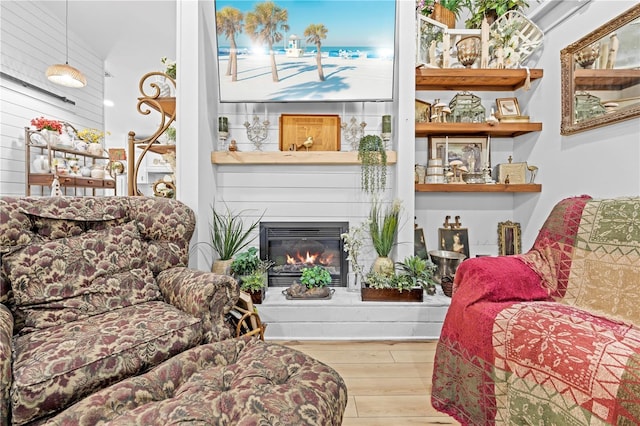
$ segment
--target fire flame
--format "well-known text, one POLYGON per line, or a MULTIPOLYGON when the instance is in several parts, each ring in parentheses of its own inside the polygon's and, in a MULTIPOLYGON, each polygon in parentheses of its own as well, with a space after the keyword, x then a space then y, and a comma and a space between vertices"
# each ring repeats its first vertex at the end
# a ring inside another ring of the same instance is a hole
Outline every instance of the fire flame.
POLYGON ((325 257, 322 256, 318 253, 310 253, 308 250, 305 255, 301 254, 299 252, 292 256, 286 253, 286 263, 292 265, 300 264, 304 264, 311 265, 320 264, 324 266, 330 265, 333 259, 333 254, 330 254, 325 257))

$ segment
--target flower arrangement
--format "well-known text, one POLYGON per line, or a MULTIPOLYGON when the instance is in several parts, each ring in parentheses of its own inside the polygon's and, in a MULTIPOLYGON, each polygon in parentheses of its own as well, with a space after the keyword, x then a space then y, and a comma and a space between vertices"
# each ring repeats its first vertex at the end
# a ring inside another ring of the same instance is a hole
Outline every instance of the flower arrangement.
POLYGON ((170 77, 174 79, 176 79, 177 69, 177 65, 175 61, 168 60, 167 57, 161 57, 161 62, 166 66, 165 73, 166 74, 170 77))
POLYGON ((363 278, 363 268, 358 261, 358 259, 369 225, 369 221, 365 220, 359 225, 349 230, 349 232, 341 234, 341 237, 344 242, 344 250, 347 254, 347 259, 351 264, 353 271, 357 277, 363 278))
POLYGON ((79 131, 77 135, 81 139, 89 143, 102 143, 103 139, 104 139, 105 135, 110 135, 110 132, 104 132, 100 130, 93 128, 86 128, 79 131))
POLYGON ((62 132, 62 124, 60 121, 54 120, 45 119, 44 117, 38 117, 40 118, 35 118, 31 120, 31 125, 35 127, 38 130, 46 130, 57 131, 60 135, 62 132))

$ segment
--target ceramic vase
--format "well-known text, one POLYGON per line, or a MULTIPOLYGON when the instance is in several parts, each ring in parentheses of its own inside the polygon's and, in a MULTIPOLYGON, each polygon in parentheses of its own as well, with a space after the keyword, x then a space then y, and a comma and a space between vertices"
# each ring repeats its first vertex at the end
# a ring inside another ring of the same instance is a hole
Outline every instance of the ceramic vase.
POLYGON ((45 173, 49 173, 50 169, 48 158, 48 156, 44 155, 39 155, 34 159, 33 164, 33 173, 41 174, 45 173))
POLYGON ((383 275, 390 276, 394 273, 394 262, 391 258, 387 257, 380 256, 376 258, 376 259, 373 265, 373 271, 383 275))
POLYGON ((467 68, 471 68, 475 61, 480 57, 481 51, 481 41, 480 37, 476 36, 470 36, 462 39, 456 43, 458 61, 467 68))
POLYGON ((102 144, 98 143, 89 143, 88 145, 87 152, 93 155, 100 156, 104 155, 103 154, 103 149, 102 144))

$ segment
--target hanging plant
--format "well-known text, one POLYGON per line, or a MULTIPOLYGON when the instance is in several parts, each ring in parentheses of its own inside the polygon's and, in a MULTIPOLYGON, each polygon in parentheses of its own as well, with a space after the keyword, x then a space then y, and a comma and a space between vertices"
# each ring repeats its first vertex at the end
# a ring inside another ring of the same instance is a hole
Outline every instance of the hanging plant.
POLYGON ((383 141, 378 135, 366 135, 360 139, 358 150, 358 158, 362 165, 361 172, 361 181, 362 189, 368 193, 373 193, 386 189, 387 157, 383 141))

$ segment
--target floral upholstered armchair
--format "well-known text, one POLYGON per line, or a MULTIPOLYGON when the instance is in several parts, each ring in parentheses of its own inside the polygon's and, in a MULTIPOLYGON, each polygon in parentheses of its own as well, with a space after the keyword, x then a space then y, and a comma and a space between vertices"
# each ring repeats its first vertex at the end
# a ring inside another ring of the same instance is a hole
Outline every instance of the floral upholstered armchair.
POLYGON ((0 197, 0 425, 38 423, 86 397, 117 382, 144 372, 168 359, 199 345, 231 337, 223 318, 238 300, 239 288, 231 277, 187 269, 189 242, 195 228, 195 216, 187 206, 175 200, 140 197, 0 197))

